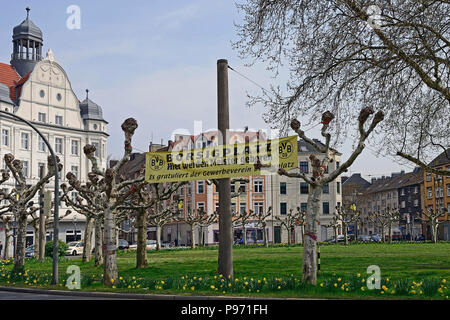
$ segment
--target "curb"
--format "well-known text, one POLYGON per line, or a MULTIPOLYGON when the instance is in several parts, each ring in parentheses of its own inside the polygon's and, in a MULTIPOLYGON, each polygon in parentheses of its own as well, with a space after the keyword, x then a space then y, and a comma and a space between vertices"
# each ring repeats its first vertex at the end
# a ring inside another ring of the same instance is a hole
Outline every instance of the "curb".
POLYGON ((121 293, 99 292, 74 291, 56 290, 50 290, 26 288, 10 287, 6 287, 0 286, 0 291, 18 292, 32 294, 38 294, 57 295, 70 297, 76 296, 89 297, 113 299, 149 300, 323 300, 325 299, 291 298, 269 298, 263 297, 259 298, 253 297, 219 296, 205 296, 183 295, 174 295, 152 294, 143 294, 121 293))

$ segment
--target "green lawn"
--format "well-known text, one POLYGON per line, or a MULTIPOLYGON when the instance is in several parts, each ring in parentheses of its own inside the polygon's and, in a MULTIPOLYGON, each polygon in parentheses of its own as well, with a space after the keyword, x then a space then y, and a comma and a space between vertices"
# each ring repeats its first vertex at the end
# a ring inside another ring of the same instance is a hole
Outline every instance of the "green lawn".
MULTIPOLYGON (((392 297, 403 298, 410 296, 415 298, 427 295, 433 298, 444 298, 450 294, 446 281, 450 281, 450 243, 415 243, 374 244, 328 245, 321 245, 321 271, 317 288, 301 285, 302 246, 252 247, 237 247, 234 251, 234 276, 239 280, 228 286, 228 278, 223 281, 216 276, 218 248, 164 250, 148 252, 148 267, 143 269, 135 269, 135 252, 120 252, 118 258, 119 275, 123 278, 114 290, 118 291, 199 294, 222 294, 241 295, 282 296, 298 297, 303 296, 372 298, 390 293, 392 297), (390 290, 380 295, 380 290, 367 290, 365 280, 368 275, 366 271, 369 265, 380 266, 382 282, 390 290), (424 282, 425 289, 419 286, 412 288, 413 282, 424 282), (403 295, 394 289, 394 283, 403 289, 403 295), (441 286, 442 293, 433 293, 441 286), (413 291, 418 294, 409 293, 413 291)), ((59 265, 60 278, 63 283, 67 276, 66 271, 68 266, 74 264, 79 266, 83 277, 82 286, 83 290, 111 290, 103 287, 97 280, 101 278, 102 267, 94 267, 93 262, 82 263, 80 259, 70 260, 62 259, 59 265)), ((36 284, 29 278, 28 285, 46 284, 44 279, 49 280, 52 268, 50 259, 44 263, 30 260, 25 264, 29 274, 33 274, 36 284)), ((0 285, 5 285, 6 278, 0 274, 0 285)), ((15 285, 23 284, 25 279, 17 278, 15 285)), ((12 268, 11 264, 3 267, 6 272, 12 268)), ((7 284, 12 285, 13 281, 7 284)))

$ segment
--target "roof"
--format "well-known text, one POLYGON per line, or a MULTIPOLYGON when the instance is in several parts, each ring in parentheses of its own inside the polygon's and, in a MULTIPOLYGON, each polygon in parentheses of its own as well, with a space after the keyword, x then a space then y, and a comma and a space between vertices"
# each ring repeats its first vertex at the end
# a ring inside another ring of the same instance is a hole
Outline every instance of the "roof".
POLYGON ((42 42, 43 40, 43 35, 41 29, 38 27, 27 17, 24 21, 13 29, 13 40, 28 38, 33 40, 42 42))
POLYGON ((13 103, 10 98, 10 90, 8 86, 2 83, 0 83, 0 101, 8 103, 13 104, 13 103))
POLYGON ((78 106, 80 106, 80 110, 81 116, 84 120, 98 120, 105 121, 103 118, 102 111, 101 107, 88 98, 87 98, 78 106))
POLYGON ((355 184, 360 186, 364 188, 367 188, 372 184, 366 180, 363 178, 362 178, 360 173, 356 173, 346 179, 343 183, 343 187, 345 185, 355 184))
POLYGON ((402 179, 399 179, 397 183, 398 183, 398 188, 406 187, 406 186, 418 184, 422 183, 424 179, 423 174, 423 169, 416 171, 408 173, 402 175, 402 179))
POLYGON ((370 186, 366 190, 367 193, 374 193, 384 191, 401 188, 407 186, 416 184, 420 184, 423 180, 423 171, 418 171, 402 174, 393 177, 389 177, 382 179, 378 179, 370 186))
POLYGON ((11 101, 16 99, 15 86, 20 80, 21 78, 20 76, 11 65, 2 63, 0 61, 0 83, 2 83, 8 87, 10 91, 10 97, 11 101))
POLYGON ((450 160, 447 156, 447 154, 450 158, 450 148, 449 148, 445 151, 447 152, 443 152, 434 159, 429 164, 430 167, 436 167, 441 166, 446 164, 450 164, 450 160))

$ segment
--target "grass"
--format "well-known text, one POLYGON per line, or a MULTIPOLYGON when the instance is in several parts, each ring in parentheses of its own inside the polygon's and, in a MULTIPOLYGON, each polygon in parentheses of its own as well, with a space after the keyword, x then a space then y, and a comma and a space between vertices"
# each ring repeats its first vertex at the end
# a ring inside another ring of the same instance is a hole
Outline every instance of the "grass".
MULTIPOLYGON (((82 279, 81 286, 83 290, 151 293, 192 294, 213 294, 243 296, 277 297, 370 298, 422 298, 445 299, 450 293, 447 285, 450 280, 450 243, 441 242, 436 244, 432 243, 404 243, 384 244, 380 243, 341 245, 321 245, 321 271, 318 277, 318 287, 305 286, 301 281, 302 246, 274 246, 269 248, 249 246, 239 246, 234 248, 234 274, 235 280, 222 278, 217 275, 217 247, 193 249, 179 249, 148 252, 148 267, 141 269, 135 269, 135 252, 118 252, 118 265, 120 280, 111 288, 101 285, 102 267, 95 267, 93 261, 83 264, 80 259, 61 259, 59 266, 60 283, 64 283, 67 277, 66 270, 69 265, 77 265, 81 268, 82 279), (369 275, 366 271, 369 265, 376 265, 380 267, 383 290, 368 290, 366 280, 369 275)), ((26 275, 11 274, 12 262, 0 264, 0 285, 8 285, 50 288, 52 264, 50 259, 42 263, 32 259, 26 262, 26 275)))

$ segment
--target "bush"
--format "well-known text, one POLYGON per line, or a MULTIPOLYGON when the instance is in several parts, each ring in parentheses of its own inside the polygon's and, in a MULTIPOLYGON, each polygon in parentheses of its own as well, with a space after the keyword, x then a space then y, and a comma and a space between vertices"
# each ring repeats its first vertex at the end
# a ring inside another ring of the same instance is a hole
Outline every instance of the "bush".
MULTIPOLYGON (((58 241, 58 257, 65 256, 68 246, 65 242, 61 241, 58 241)), ((45 250, 45 256, 49 257, 53 257, 53 241, 49 241, 46 243, 45 250)))

